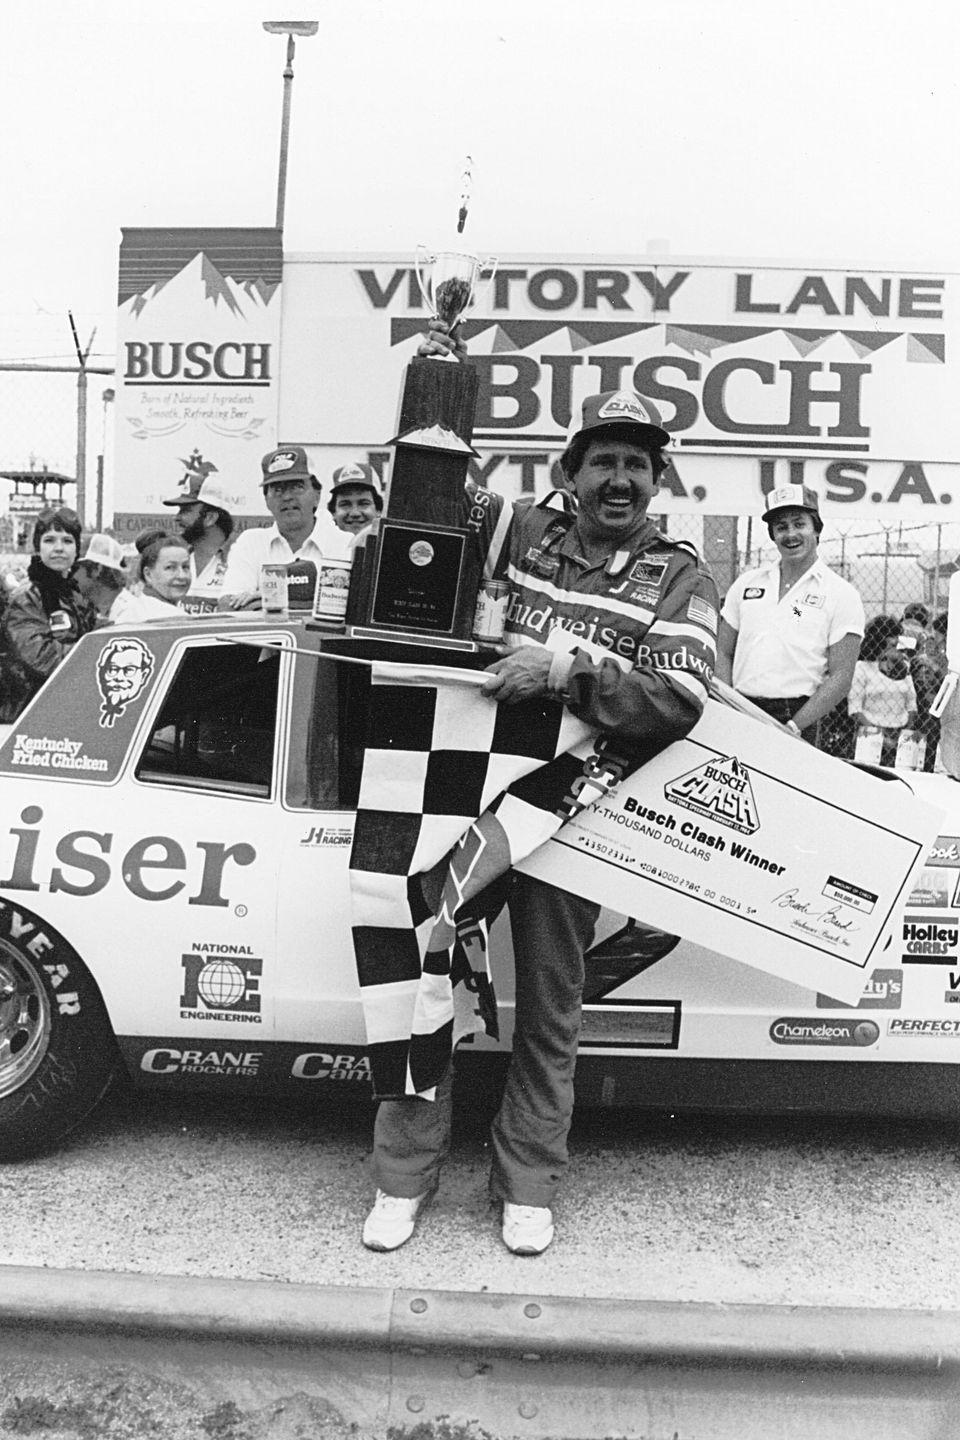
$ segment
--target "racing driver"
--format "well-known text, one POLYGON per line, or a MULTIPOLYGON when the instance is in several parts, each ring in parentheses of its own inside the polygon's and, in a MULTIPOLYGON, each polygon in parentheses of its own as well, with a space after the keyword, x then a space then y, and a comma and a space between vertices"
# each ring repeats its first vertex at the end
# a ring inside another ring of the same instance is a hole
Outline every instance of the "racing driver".
MULTIPOLYGON (((690 731, 701 713, 715 661, 718 602, 716 587, 691 547, 664 537, 647 513, 667 462, 663 449, 669 438, 651 404, 630 390, 593 395, 581 402, 561 461, 576 507, 556 510, 553 502, 518 502, 509 513, 501 496, 471 487, 469 503, 488 505, 488 571, 509 580, 505 653, 491 665, 483 691, 501 704, 549 696, 601 732, 600 752, 622 774, 690 731)), ((505 1091, 493 1128, 491 1193, 503 1206, 502 1240, 517 1255, 540 1255, 555 1235, 552 1206, 567 1160, 567 1137, 573 1109, 573 1077, 579 1035, 585 951, 591 943, 599 905, 513 871, 508 898, 516 964, 515 1036, 505 1091)), ((433 1102, 414 1097, 381 1101, 376 1115, 373 1158, 378 1197, 364 1225, 363 1242, 372 1250, 391 1251, 410 1239, 421 1207, 433 1195, 450 1136, 453 1067, 449 1067, 433 1102)), ((436 322, 419 353, 464 353, 462 345, 436 322)))

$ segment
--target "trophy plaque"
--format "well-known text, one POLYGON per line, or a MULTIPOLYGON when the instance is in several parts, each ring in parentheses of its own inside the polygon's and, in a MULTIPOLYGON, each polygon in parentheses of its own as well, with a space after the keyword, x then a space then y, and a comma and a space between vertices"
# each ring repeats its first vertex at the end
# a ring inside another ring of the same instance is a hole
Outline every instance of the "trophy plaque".
MULTIPOLYGON (((478 648, 471 638, 483 560, 475 532, 465 525, 464 487, 470 457, 476 454, 471 444, 478 383, 475 368, 455 361, 452 356, 415 357, 407 366, 401 398, 388 501, 384 513, 356 544, 347 611, 348 635, 409 640, 473 651, 478 648)), ((420 287, 431 313, 452 329, 473 300, 481 271, 497 264, 467 253, 428 253, 421 246, 416 260, 420 287)))

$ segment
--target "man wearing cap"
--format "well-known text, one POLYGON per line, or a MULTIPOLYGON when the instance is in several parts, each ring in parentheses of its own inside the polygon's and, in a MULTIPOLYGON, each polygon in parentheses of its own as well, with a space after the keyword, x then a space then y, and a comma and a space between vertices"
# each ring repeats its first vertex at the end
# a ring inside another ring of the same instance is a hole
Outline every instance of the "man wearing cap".
MULTIPOLYGON (((714 662, 718 599, 714 583, 689 547, 664 537, 647 513, 667 461, 662 449, 669 439, 652 405, 630 390, 591 396, 577 408, 561 463, 577 509, 519 502, 510 509, 500 496, 473 487, 469 503, 486 509, 487 572, 509 581, 506 643, 482 689, 500 705, 535 697, 564 706, 600 732, 597 752, 613 776, 625 773, 690 730, 702 711, 714 662)), ((573 1109, 573 1076, 580 1029, 585 950, 590 946, 600 906, 542 882, 511 872, 508 897, 516 967, 515 1034, 504 1096, 492 1130, 491 1194, 503 1204, 502 1239, 513 1254, 540 1255, 554 1239, 552 1204, 567 1162, 567 1137, 573 1109)), ((394 1250, 411 1236, 420 1210, 437 1186, 440 1166, 449 1145, 452 1087, 449 1068, 432 1103, 419 1099, 382 1100, 375 1120, 374 1171, 379 1192, 363 1231, 364 1245, 375 1250, 394 1250)), ((441 333, 430 332, 435 353, 454 351, 441 333)))
POLYGON ((723 604, 718 641, 717 676, 803 738, 815 743, 817 722, 845 698, 849 691, 864 629, 864 609, 857 589, 834 573, 817 555, 822 524, 817 497, 810 487, 788 484, 768 492, 763 514, 780 558, 743 574, 730 587, 723 604))
POLYGON ((78 589, 95 608, 100 624, 122 623, 127 619, 140 618, 133 614, 135 600, 126 589, 127 568, 124 562, 123 548, 115 538, 107 534, 95 533, 90 538, 85 555, 77 564, 74 576, 78 589))
POLYGON ((223 483, 212 473, 202 476, 190 474, 187 487, 177 495, 162 502, 165 506, 178 507, 177 521, 180 531, 190 550, 190 588, 183 604, 185 610, 191 610, 190 596, 201 602, 212 602, 220 599, 227 570, 228 543, 235 527, 230 507, 235 503, 223 483))
POLYGON ((355 536, 368 527, 383 509, 383 500, 376 473, 368 463, 350 462, 334 470, 332 478, 333 482, 327 507, 337 529, 355 536))
POLYGON ((348 551, 350 542, 326 517, 317 515, 321 492, 320 484, 310 470, 308 458, 302 446, 287 446, 269 452, 262 458, 262 486, 266 505, 275 521, 270 527, 247 529, 232 543, 218 608, 238 610, 259 602, 261 567, 265 564, 288 564, 295 560, 316 562, 324 556, 344 556, 348 551))

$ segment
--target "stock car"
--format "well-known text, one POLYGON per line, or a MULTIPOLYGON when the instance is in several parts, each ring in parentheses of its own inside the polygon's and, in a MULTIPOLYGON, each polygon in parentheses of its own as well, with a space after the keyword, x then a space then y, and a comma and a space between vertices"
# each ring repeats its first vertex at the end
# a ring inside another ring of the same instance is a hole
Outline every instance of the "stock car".
MULTIPOLYGON (((56 1145, 87 1116, 118 1078, 147 1089, 306 1093, 333 1104, 344 1092, 373 1096, 351 936, 348 878, 368 681, 366 670, 330 660, 339 643, 303 613, 281 621, 242 615, 185 617, 96 631, 81 640, 0 744, 0 1159, 10 1161, 56 1145)), ((889 946, 853 1006, 799 987, 622 915, 605 911, 588 962, 577 1084, 579 1103, 598 1106, 931 1114, 957 1113, 960 1053, 960 787, 947 775, 889 776, 940 807, 948 816, 889 946)), ((500 1041, 477 1037, 458 1051, 458 1064, 495 1083, 510 1049, 512 994, 507 926, 500 920, 500 1041)))

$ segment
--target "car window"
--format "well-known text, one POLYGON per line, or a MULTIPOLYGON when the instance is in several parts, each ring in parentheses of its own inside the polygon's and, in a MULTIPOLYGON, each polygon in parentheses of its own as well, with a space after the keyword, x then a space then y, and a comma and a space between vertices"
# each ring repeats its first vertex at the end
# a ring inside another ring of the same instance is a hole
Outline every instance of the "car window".
POLYGON ((271 794, 276 740, 280 653, 247 645, 219 645, 186 647, 136 768, 137 778, 148 783, 188 785, 201 789, 267 797, 271 794))

